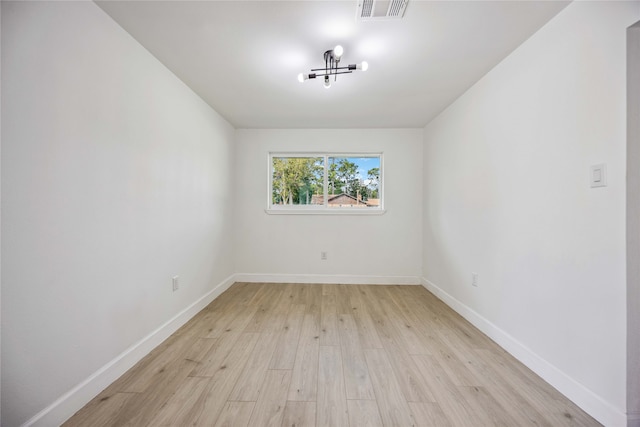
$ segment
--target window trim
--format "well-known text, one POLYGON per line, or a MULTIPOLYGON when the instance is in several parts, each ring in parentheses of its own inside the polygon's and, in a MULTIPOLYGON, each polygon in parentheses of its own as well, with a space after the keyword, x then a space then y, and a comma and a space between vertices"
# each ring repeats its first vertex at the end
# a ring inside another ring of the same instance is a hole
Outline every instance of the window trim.
POLYGON ((383 152, 322 152, 312 151, 308 152, 296 151, 270 151, 267 156, 267 172, 268 176, 267 185, 267 204, 266 213, 272 215, 381 215, 386 213, 384 205, 384 157, 383 152), (363 208, 348 207, 328 208, 328 159, 331 157, 339 158, 362 157, 378 157, 380 164, 380 177, 378 187, 380 206, 363 208), (273 157, 290 157, 307 158, 322 157, 324 168, 323 187, 324 191, 324 205, 272 205, 273 163, 273 157))

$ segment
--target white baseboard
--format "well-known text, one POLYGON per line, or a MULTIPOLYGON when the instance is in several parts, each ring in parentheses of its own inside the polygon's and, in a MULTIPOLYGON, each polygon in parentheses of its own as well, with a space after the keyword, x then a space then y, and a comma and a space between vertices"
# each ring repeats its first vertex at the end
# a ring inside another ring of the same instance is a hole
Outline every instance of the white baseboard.
POLYGON ((188 321, 233 284, 236 280, 235 275, 231 275, 207 293, 165 323, 101 368, 85 380, 27 421, 23 426, 49 426, 60 425, 68 419, 91 400, 107 387, 188 321))
POLYGON ((383 284, 422 285, 515 357, 605 426, 616 427, 640 427, 640 414, 625 415, 598 396, 537 355, 511 336, 425 278, 408 276, 311 275, 278 274, 235 274, 230 276, 206 294, 97 371, 85 380, 27 421, 23 426, 43 426, 60 425, 118 378, 227 289, 235 282, 299 283, 340 284, 383 284))
POLYGON ((237 274, 234 279, 239 282, 264 283, 301 283, 310 284, 314 283, 321 284, 345 284, 382 285, 421 285, 421 279, 416 276, 388 276, 344 275, 301 274, 237 274))
POLYGON ((417 285, 421 283, 419 277, 407 276, 304 275, 276 274, 233 274, 217 285, 213 289, 108 363, 26 422, 22 426, 46 426, 59 425, 63 423, 107 387, 199 312, 235 282, 297 283, 358 284, 405 284, 417 285))
POLYGON ((461 302, 425 278, 422 278, 422 285, 428 290, 494 341, 530 369, 602 424, 609 427, 627 427, 627 416, 604 400, 599 396, 570 377, 556 367, 540 357, 513 337, 461 302))

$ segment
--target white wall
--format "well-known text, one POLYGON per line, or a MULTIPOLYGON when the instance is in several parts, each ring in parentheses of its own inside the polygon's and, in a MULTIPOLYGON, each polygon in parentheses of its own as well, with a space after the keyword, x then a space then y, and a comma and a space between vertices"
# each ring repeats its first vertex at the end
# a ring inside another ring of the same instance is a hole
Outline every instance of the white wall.
POLYGON ((321 277, 323 281, 350 282, 416 282, 421 272, 421 184, 422 130, 371 129, 367 130, 236 130, 238 165, 236 176, 238 192, 237 202, 237 267, 247 280, 298 281, 313 281, 321 277), (267 200, 267 179, 268 155, 270 151, 384 152, 384 189, 386 214, 380 216, 290 215, 268 215, 265 211, 267 200), (328 251, 328 260, 320 261, 320 251, 328 251))
MULTIPOLYGON (((2 7, 0 2, 0 57, 1 59, 2 52, 1 48, 2 42, 2 23, 2 7)), ((1 342, 1 326, 0 329, 0 401, 1 403, 1 380, 2 376, 1 371, 2 362, 1 361, 2 357, 1 342)), ((1 111, 1 100, 0 103, 0 164, 1 166, 1 157, 2 147, 1 140, 2 142, 1 135, 2 132, 1 129, 2 116, 1 111)), ((1 318, 1 306, 2 308, 1 299, 1 280, 2 276, 1 265, 1 244, 0 246, 0 320, 1 318)), ((2 71, 0 65, 0 83, 2 80, 2 71)), ((1 90, 1 83, 0 86, 0 100, 2 99, 1 90)), ((1 188, 1 169, 0 165, 0 186, 1 188)), ((0 421, 1 423, 1 405, 0 403, 0 421)), ((0 210, 0 225, 1 223, 1 208, 0 210)), ((1 226, 0 228, 0 243, 1 241, 1 226)), ((0 193, 0 207, 1 205, 1 191, 0 193)))
POLYGON ((514 351, 553 384, 607 425, 623 425, 625 402, 625 28, 640 19, 639 2, 574 2, 494 69, 424 129, 424 276, 428 284, 514 351), (589 165, 606 163, 609 185, 605 188, 589 188, 589 165), (479 273, 479 288, 471 287, 471 272, 479 273))
POLYGON ((237 271, 249 279, 381 282, 414 282, 420 275, 501 337, 561 390, 609 425, 618 424, 625 405, 625 267, 624 263, 625 123, 624 28, 640 18, 639 2, 575 2, 506 59, 423 131, 405 130, 240 130, 236 131, 91 2, 2 2, 2 178, 2 426, 20 425, 160 327, 237 271), (379 216, 266 215, 267 152, 271 151, 384 151, 386 214, 379 216), (590 164, 607 162, 609 187, 591 190, 586 182, 590 164), (171 276, 180 274, 182 290, 171 293, 171 276), (470 287, 471 272, 480 273, 480 287, 470 287), (330 259, 321 262, 319 252, 327 251, 330 259))
POLYGON ((92 2, 2 2, 2 373, 2 425, 9 427, 23 423, 193 303, 234 273, 231 173, 234 160, 234 129, 126 33, 92 2), (181 289, 173 294, 170 277, 180 275, 181 289))
POLYGON ((628 427, 640 427, 640 327, 640 264, 638 260, 640 256, 640 78, 640 21, 627 30, 627 191, 626 195, 627 201, 627 308, 627 361, 627 411, 629 418, 628 427))

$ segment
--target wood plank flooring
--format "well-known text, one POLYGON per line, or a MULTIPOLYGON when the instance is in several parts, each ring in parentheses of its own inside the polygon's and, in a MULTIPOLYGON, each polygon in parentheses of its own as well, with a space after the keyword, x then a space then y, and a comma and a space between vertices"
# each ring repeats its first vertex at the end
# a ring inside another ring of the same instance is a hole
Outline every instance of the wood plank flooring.
POLYGON ((438 426, 509 426, 600 426, 596 421, 517 361, 421 286, 381 286, 236 283, 169 338, 67 421, 63 426, 319 426, 438 426))

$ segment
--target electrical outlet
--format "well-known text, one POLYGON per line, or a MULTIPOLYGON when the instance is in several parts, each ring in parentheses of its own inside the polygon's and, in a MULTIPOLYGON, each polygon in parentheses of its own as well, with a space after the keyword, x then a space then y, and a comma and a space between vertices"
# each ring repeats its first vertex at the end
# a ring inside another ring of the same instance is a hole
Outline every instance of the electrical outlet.
POLYGON ((175 276, 172 278, 172 282, 173 290, 174 292, 178 290, 179 288, 179 276, 175 276))
POLYGON ((476 273, 472 273, 472 286, 477 287, 478 287, 478 274, 476 273))
POLYGON ((327 260, 327 252, 323 251, 322 251, 320 255, 321 260, 327 260))

